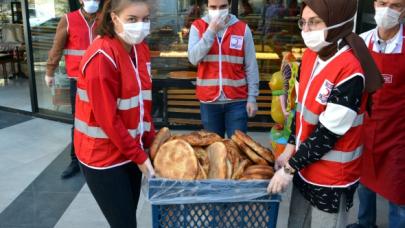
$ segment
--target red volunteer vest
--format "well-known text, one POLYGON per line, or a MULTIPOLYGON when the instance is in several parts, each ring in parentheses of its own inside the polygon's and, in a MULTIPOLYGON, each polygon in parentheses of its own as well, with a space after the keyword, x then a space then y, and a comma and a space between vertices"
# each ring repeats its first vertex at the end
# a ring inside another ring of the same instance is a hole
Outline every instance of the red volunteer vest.
MULTIPOLYGON (((328 63, 323 70, 311 78, 312 71, 317 57, 317 53, 307 49, 302 59, 301 69, 298 93, 298 100, 296 116, 296 125, 297 147, 311 135, 319 121, 319 117, 326 109, 328 99, 332 89, 355 75, 363 75, 363 71, 358 60, 350 49, 343 52, 328 63)), ((360 173, 360 157, 362 150, 362 140, 361 135, 363 119, 366 104, 365 100, 367 96, 364 94, 360 112, 348 132, 339 139, 332 150, 325 155, 318 161, 304 168, 299 173, 304 180, 310 184, 327 187, 346 187, 354 183, 359 179, 360 173)))
POLYGON ((366 116, 364 129, 365 133, 365 147, 364 154, 362 158, 362 172, 360 182, 375 192, 392 202, 399 205, 405 205, 405 107, 405 30, 404 28, 402 49, 402 53, 398 54, 388 54, 373 52, 373 46, 374 42, 371 41, 368 46, 372 56, 380 71, 385 80, 383 87, 376 92, 373 96, 372 116, 366 116))
MULTIPOLYGON (((130 135, 139 143, 142 148, 144 144, 149 143, 144 141, 151 141, 150 135, 154 134, 153 129, 151 112, 152 106, 152 82, 150 74, 150 54, 148 46, 144 42, 135 46, 136 64, 134 64, 118 39, 114 38, 103 37, 95 40, 86 52, 80 66, 83 73, 91 59, 98 54, 104 54, 111 62, 117 69, 117 75, 111 75, 111 77, 117 77, 121 79, 119 85, 108 85, 111 86, 116 86, 119 93, 119 97, 117 97, 117 112, 119 117, 122 121, 130 135)), ((90 101, 87 95, 87 85, 83 75, 79 78, 77 86, 75 125, 75 149, 78 159, 83 163, 93 168, 108 168, 131 162, 120 152, 97 122, 91 107, 90 102, 104 102, 101 97, 100 100, 90 101)))
MULTIPOLYGON (((222 91, 228 99, 246 99, 248 95, 246 77, 244 66, 244 37, 247 25, 243 22, 239 21, 227 28, 220 42, 217 36, 209 52, 198 65, 196 95, 199 100, 205 102, 212 102, 218 99, 222 91)), ((208 24, 203 19, 199 19, 192 23, 198 31, 199 31, 200 39, 208 28, 208 24)))
POLYGON ((80 74, 79 67, 81 59, 84 54, 86 50, 90 45, 95 37, 96 19, 91 26, 90 24, 89 26, 80 9, 66 14, 67 24, 68 22, 67 35, 67 39, 64 50, 64 54, 66 65, 66 70, 68 77, 73 78, 77 78, 80 74))

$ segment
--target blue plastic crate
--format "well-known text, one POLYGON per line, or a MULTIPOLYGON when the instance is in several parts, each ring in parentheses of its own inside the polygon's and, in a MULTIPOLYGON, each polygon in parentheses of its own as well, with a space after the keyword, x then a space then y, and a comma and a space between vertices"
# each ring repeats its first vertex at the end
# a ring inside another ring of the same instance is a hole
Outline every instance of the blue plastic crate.
POLYGON ((281 199, 279 195, 271 195, 266 194, 266 188, 269 181, 232 181, 228 180, 222 181, 215 180, 192 181, 174 181, 163 179, 150 179, 148 185, 148 197, 152 205, 152 221, 153 227, 239 227, 266 227, 275 228, 277 223, 278 210, 281 199), (259 189, 257 194, 248 194, 250 189, 252 193, 259 189))

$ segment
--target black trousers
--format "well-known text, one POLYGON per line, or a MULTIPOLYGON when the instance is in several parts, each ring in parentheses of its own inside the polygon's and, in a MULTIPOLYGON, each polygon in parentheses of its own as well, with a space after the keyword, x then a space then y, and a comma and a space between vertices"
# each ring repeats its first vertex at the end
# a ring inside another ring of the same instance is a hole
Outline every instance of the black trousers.
MULTIPOLYGON (((77 88, 77 81, 74 79, 70 79, 70 96, 71 108, 73 119, 74 121, 75 115, 75 104, 77 88)), ((71 159, 72 161, 76 161, 78 160, 75 154, 74 145, 74 123, 71 130, 71 159)))
POLYGON ((91 191, 108 222, 112 228, 134 228, 137 226, 136 219, 136 213, 140 192, 142 175, 137 165, 131 162, 122 166, 104 170, 97 170, 89 168, 83 165, 81 165, 84 176, 91 191))

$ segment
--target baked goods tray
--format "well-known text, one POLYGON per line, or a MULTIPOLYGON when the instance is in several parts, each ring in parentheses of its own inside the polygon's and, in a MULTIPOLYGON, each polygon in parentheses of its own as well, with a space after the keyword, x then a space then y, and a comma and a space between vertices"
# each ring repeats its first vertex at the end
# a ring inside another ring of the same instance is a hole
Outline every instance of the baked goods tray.
POLYGON ((246 180, 242 181, 236 180, 203 180, 185 181, 157 178, 152 178, 150 179, 143 179, 142 190, 146 195, 152 205, 192 204, 201 203, 216 203, 249 202, 281 202, 281 195, 269 195, 266 190, 269 180, 246 180))

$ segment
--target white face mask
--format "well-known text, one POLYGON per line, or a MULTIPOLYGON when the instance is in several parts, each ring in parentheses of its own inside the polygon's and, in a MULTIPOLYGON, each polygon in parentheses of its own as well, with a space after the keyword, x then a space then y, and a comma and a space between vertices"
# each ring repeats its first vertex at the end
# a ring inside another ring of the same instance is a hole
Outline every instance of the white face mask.
POLYGON ((100 3, 99 1, 89 0, 84 0, 83 3, 83 8, 87 13, 92 14, 96 12, 99 8, 99 3, 100 3))
POLYGON ((302 31, 301 34, 305 44, 308 48, 315 52, 318 52, 323 48, 331 44, 331 43, 326 41, 325 31, 335 28, 339 27, 353 20, 354 18, 355 17, 343 22, 336 25, 331 26, 324 29, 306 32, 302 31))
POLYGON ((128 23, 124 23, 117 17, 120 22, 123 26, 123 32, 119 33, 117 33, 125 42, 131 45, 133 45, 141 43, 145 38, 145 37, 149 35, 150 31, 150 22, 144 22, 128 23))
POLYGON ((208 10, 208 14, 209 18, 211 21, 216 19, 219 18, 220 20, 225 21, 226 18, 229 14, 229 10, 227 7, 226 9, 218 10, 208 10))
POLYGON ((389 29, 394 27, 399 24, 399 18, 401 14, 401 13, 389 8, 390 7, 378 7, 377 9, 376 7, 376 12, 375 17, 374 17, 378 27, 385 29, 389 29))

